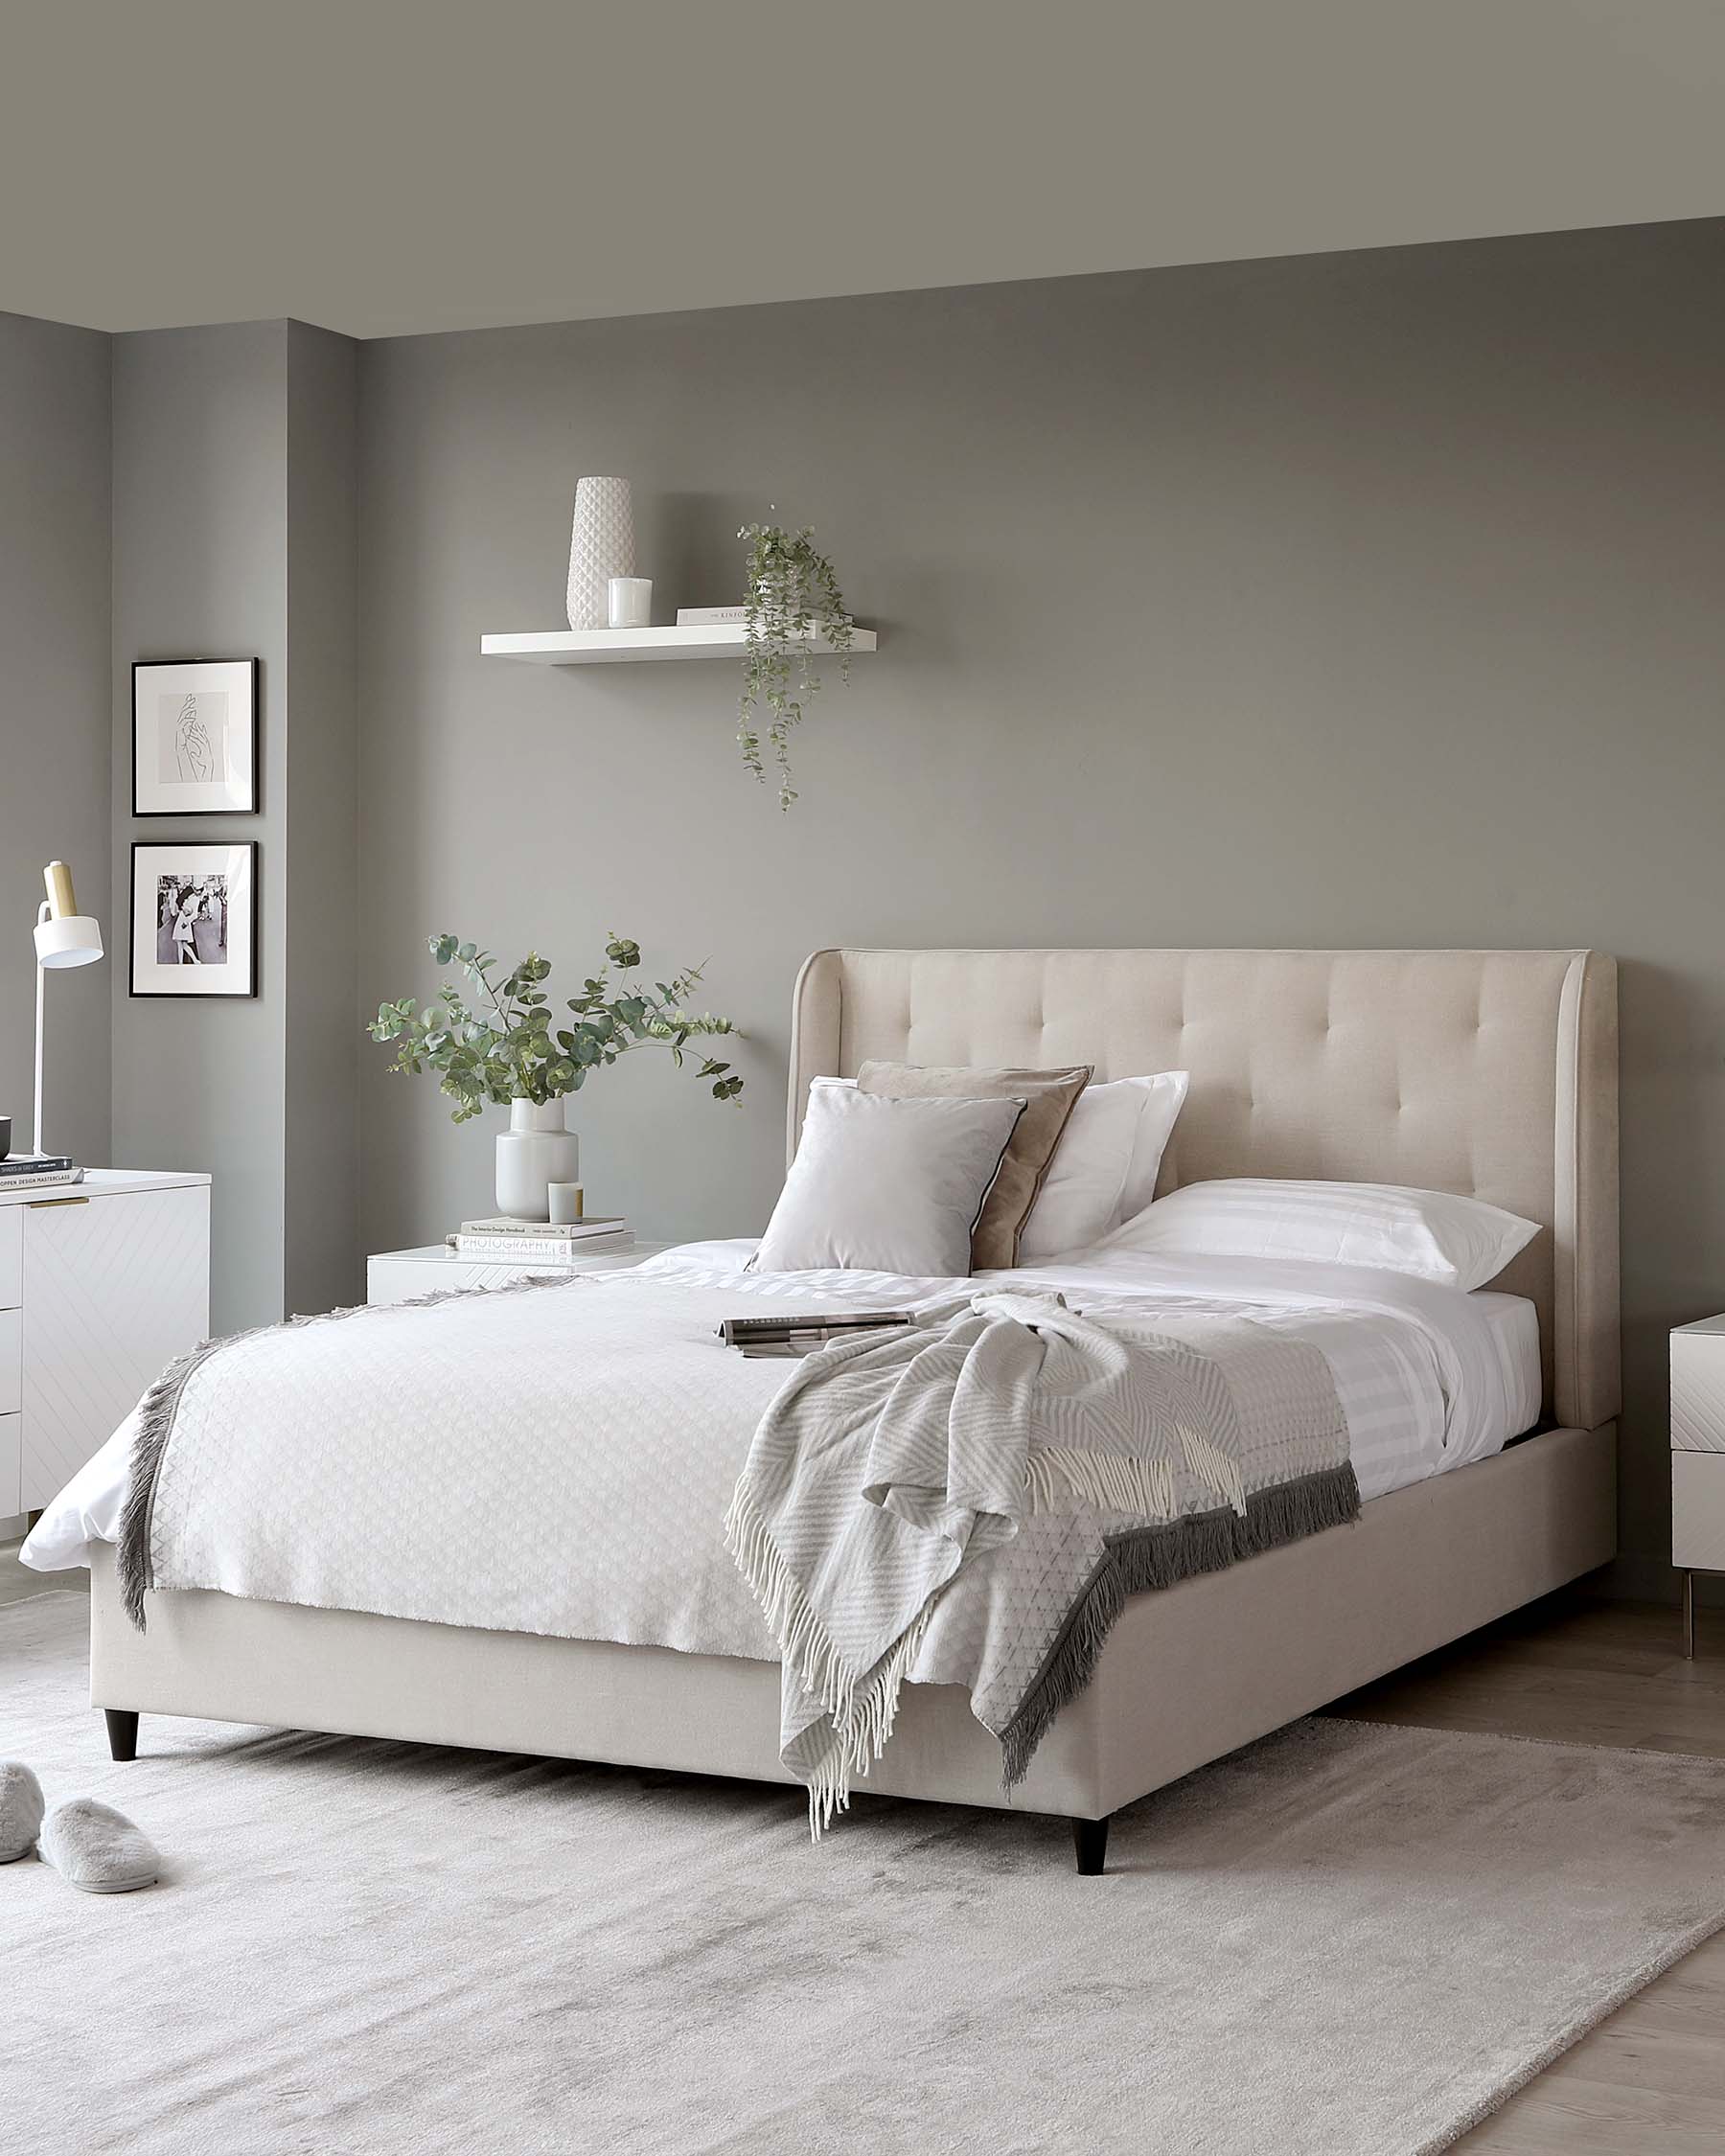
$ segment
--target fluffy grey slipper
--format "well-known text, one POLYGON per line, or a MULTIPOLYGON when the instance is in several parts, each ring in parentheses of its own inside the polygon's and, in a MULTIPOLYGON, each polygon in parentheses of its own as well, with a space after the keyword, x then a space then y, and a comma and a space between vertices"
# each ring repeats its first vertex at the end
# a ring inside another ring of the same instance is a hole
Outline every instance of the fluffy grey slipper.
POLYGON ((157 1851, 137 1826, 112 1807, 87 1797, 60 1804, 47 1819, 37 1839, 40 1858, 60 1871, 69 1884, 84 1892, 103 1893, 126 1892, 152 1885, 159 1875, 160 1860, 157 1851))
POLYGON ((44 1801, 38 1779, 29 1767, 17 1761, 0 1761, 0 1865, 14 1862, 26 1855, 35 1843, 44 1814, 44 1801))

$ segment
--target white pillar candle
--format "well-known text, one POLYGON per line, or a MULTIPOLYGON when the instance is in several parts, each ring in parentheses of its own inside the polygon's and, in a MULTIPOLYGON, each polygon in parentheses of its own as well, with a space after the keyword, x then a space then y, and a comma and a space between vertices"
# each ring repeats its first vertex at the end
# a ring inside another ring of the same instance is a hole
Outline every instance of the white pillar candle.
POLYGON ((608 580, 609 626, 614 629, 643 628, 651 625, 652 579, 631 576, 612 576, 608 580))

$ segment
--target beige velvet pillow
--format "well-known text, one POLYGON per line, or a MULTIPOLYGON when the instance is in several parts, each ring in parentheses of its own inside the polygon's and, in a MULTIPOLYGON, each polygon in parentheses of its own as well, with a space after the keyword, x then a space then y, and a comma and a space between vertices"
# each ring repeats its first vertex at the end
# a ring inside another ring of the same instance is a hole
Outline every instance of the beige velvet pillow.
POLYGON ((1023 1098, 1026 1102, 972 1232, 972 1271, 1009 1269, 1017 1263, 1019 1239, 1074 1104, 1092 1075, 1092 1066, 1048 1070, 917 1066, 873 1061, 862 1064, 856 1081, 861 1092, 901 1097, 1023 1098))

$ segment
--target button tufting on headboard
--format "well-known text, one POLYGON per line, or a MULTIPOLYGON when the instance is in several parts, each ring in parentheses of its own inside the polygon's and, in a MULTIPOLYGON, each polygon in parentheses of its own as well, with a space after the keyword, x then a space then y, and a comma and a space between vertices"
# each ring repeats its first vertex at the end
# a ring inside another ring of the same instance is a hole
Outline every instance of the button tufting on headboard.
POLYGON ((1566 952, 1047 951, 1005 952, 846 950, 816 952, 801 971, 794 997, 789 1137, 794 1150, 811 1076, 853 1073, 867 1057, 937 1063, 1094 1063, 1098 1080, 1182 1067, 1192 1073, 1191 1092, 1164 1161, 1163 1188, 1223 1175, 1316 1176, 1479 1192, 1548 1227, 1501 1282, 1533 1298, 1540 1314, 1550 1412, 1592 1426, 1618 1408, 1616 986, 1614 962, 1597 953, 1566 952))

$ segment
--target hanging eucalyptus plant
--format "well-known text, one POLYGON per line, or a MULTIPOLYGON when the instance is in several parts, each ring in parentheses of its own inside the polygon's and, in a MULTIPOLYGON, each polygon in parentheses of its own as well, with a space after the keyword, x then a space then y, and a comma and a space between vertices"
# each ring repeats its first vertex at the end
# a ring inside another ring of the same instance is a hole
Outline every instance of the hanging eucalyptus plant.
POLYGON ((847 682, 854 628, 830 561, 814 546, 812 529, 756 523, 744 526, 737 536, 749 545, 746 591, 747 646, 737 738, 747 766, 764 783, 768 775, 759 721, 767 714, 766 742, 770 747, 782 811, 797 797, 790 779, 789 738, 821 685, 815 668, 812 638, 823 638, 840 657, 840 678, 847 682))

